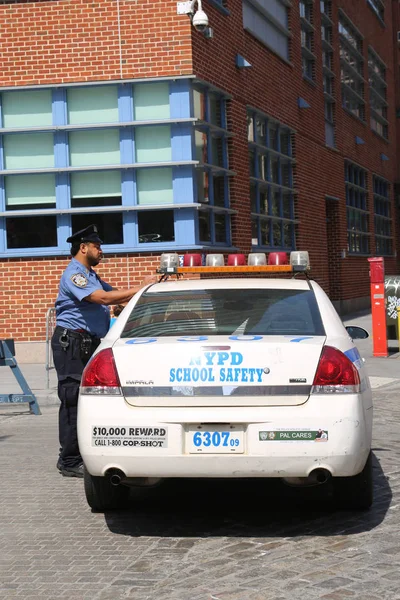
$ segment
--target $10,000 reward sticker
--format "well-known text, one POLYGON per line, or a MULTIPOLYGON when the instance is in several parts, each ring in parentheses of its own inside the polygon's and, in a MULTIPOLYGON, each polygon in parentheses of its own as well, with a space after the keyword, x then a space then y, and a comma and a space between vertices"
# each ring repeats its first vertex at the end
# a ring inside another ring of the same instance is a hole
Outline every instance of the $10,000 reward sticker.
POLYGON ((92 446, 99 447, 125 447, 148 448, 168 448, 168 429, 163 427, 157 427, 137 426, 133 427, 117 426, 92 426, 92 446))

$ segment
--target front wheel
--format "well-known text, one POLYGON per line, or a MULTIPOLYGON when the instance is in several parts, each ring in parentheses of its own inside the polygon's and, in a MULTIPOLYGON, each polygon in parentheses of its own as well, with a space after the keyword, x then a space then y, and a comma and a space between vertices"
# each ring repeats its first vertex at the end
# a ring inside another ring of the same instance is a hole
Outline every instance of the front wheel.
POLYGON ((333 478, 334 494, 335 501, 339 507, 343 509, 362 510, 366 510, 370 508, 373 502, 373 477, 372 452, 370 452, 366 463, 362 471, 357 475, 350 477, 343 477, 333 478))
POLYGON ((95 476, 90 475, 86 468, 84 470, 84 488, 87 501, 90 507, 97 512, 103 512, 109 510, 115 510, 124 508, 127 505, 129 497, 129 488, 122 485, 116 486, 112 486, 108 478, 95 476))

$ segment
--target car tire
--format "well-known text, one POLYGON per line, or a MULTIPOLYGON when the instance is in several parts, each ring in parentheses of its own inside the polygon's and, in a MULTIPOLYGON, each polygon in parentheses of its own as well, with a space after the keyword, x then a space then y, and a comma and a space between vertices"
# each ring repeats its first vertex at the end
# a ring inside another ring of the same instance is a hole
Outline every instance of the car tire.
POLYGON ((103 512, 109 510, 115 510, 125 508, 128 502, 129 496, 129 488, 123 485, 115 486, 111 485, 109 479, 104 477, 92 476, 85 467, 84 472, 84 488, 87 501, 92 510, 96 512, 103 512))
POLYGON ((339 477, 333 479, 334 493, 335 502, 338 507, 343 509, 360 510, 366 510, 370 508, 373 502, 373 479, 372 452, 370 452, 366 463, 362 471, 357 475, 350 477, 339 477))

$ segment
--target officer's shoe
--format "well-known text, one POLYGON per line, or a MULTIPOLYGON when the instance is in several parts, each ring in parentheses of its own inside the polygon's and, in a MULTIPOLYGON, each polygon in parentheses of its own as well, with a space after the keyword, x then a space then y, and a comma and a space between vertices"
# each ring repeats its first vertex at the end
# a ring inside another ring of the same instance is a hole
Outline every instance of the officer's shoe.
POLYGON ((63 464, 61 458, 59 458, 57 462, 56 467, 58 471, 61 471, 63 467, 63 464))
POLYGON ((83 464, 80 465, 72 467, 68 467, 62 466, 60 470, 61 474, 66 477, 70 477, 83 478, 84 474, 84 469, 83 464))

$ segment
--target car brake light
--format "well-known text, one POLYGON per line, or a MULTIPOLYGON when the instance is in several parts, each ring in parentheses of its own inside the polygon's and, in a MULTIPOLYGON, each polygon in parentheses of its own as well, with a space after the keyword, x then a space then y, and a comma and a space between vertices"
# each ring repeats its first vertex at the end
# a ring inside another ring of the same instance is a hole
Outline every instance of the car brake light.
POLYGON ((104 394, 121 395, 120 383, 111 347, 101 351, 92 358, 87 365, 82 375, 81 390, 81 394, 104 394))
POLYGON ((360 389, 360 379, 358 371, 356 367, 344 353, 337 349, 329 346, 325 346, 322 351, 312 388, 312 393, 357 393, 360 389))

